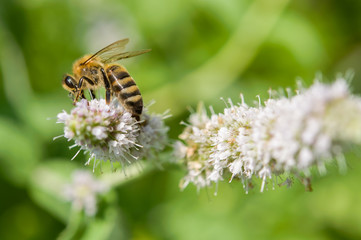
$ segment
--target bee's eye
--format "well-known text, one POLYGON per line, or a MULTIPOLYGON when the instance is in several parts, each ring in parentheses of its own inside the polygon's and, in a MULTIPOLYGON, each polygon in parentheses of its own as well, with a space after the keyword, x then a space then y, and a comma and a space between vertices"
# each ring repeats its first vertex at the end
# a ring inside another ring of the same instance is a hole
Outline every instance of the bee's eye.
POLYGON ((76 84, 75 86, 74 81, 71 76, 66 76, 64 80, 64 83, 71 89, 76 89, 76 84))

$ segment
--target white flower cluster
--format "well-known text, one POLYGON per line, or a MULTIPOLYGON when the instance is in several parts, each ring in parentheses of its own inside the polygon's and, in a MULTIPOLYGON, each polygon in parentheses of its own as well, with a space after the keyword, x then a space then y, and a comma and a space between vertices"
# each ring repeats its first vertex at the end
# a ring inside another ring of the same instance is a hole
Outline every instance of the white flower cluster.
POLYGON ((100 181, 95 179, 92 174, 86 171, 78 170, 72 174, 72 183, 65 186, 64 191, 64 196, 67 200, 72 202, 73 208, 79 211, 84 210, 86 215, 90 216, 94 216, 97 210, 97 202, 96 198, 98 194, 101 194, 106 192, 110 189, 106 184, 100 181))
POLYGON ((86 99, 82 99, 81 101, 77 102, 75 107, 71 110, 70 114, 64 111, 58 115, 58 123, 64 123, 64 137, 75 142, 74 147, 79 146, 81 150, 91 153, 87 164, 93 159, 95 164, 97 159, 114 162, 118 162, 122 165, 129 164, 146 157, 154 157, 154 154, 164 149, 167 142, 167 133, 168 129, 164 124, 162 115, 148 115, 146 112, 142 114, 141 121, 137 121, 130 113, 125 111, 123 107, 115 99, 111 104, 107 105, 104 99, 87 101, 86 99))
MULTIPOLYGON (((361 144, 361 99, 350 94, 346 81, 340 77, 331 86, 316 81, 308 90, 300 89, 297 95, 290 97, 280 97, 276 99, 268 99, 263 106, 253 107, 247 106, 244 102, 234 106, 229 99, 230 106, 225 109, 223 113, 215 114, 211 108, 212 114, 208 117, 205 109, 202 108, 190 116, 189 122, 180 137, 185 143, 177 142, 175 149, 178 156, 185 159, 188 171, 181 183, 181 188, 185 188, 190 183, 195 184, 198 189, 218 182, 228 176, 230 181, 235 178, 240 178, 247 193, 248 187, 253 185, 251 181, 254 175, 262 179, 261 191, 263 191, 266 183, 271 178, 274 184, 275 177, 283 173, 287 173, 306 176, 303 180, 308 186, 309 168, 316 165, 320 172, 324 172, 326 162, 334 158, 338 159, 341 171, 345 168, 342 152, 342 148, 346 143, 361 144)), ((285 183, 289 183, 289 178, 285 183)))

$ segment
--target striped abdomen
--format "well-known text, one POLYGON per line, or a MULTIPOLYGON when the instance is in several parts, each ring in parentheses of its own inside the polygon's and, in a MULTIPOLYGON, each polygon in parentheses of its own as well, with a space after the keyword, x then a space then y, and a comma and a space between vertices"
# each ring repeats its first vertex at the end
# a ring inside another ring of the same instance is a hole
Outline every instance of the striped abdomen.
POLYGON ((143 109, 143 101, 139 89, 132 78, 124 67, 119 65, 111 65, 106 70, 107 74, 112 90, 117 97, 123 105, 125 109, 131 113, 138 121, 141 114, 143 109))

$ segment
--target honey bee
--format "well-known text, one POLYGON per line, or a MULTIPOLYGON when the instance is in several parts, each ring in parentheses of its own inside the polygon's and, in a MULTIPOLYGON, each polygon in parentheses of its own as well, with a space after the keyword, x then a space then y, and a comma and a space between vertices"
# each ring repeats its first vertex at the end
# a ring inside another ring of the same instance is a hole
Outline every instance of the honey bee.
POLYGON ((117 97, 119 101, 127 111, 129 111, 139 122, 143 107, 143 101, 138 87, 133 79, 128 72, 122 65, 114 63, 119 60, 132 57, 149 52, 150 49, 128 52, 124 52, 125 45, 129 42, 129 39, 125 39, 119 40, 109 45, 92 55, 86 55, 73 63, 73 75, 66 74, 62 82, 62 85, 64 89, 70 92, 69 94, 74 96, 74 105, 80 97, 85 99, 84 90, 89 89, 92 97, 95 97, 94 90, 104 87, 106 92, 106 103, 109 104, 113 95, 117 97))

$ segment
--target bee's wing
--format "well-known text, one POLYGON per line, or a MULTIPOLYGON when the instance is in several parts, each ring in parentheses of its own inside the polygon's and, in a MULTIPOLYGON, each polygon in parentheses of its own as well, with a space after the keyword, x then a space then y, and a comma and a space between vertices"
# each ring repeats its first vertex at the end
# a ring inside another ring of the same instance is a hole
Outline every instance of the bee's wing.
POLYGON ((94 54, 92 56, 82 63, 82 65, 85 65, 86 64, 96 57, 99 57, 103 62, 108 60, 112 58, 117 55, 120 55, 124 49, 126 44, 130 41, 128 40, 130 39, 126 38, 117 41, 105 47, 94 54))
POLYGON ((132 57, 146 53, 152 50, 150 49, 147 49, 143 50, 127 52, 124 52, 110 56, 107 58, 103 58, 102 61, 104 63, 109 63, 123 59, 132 57))

